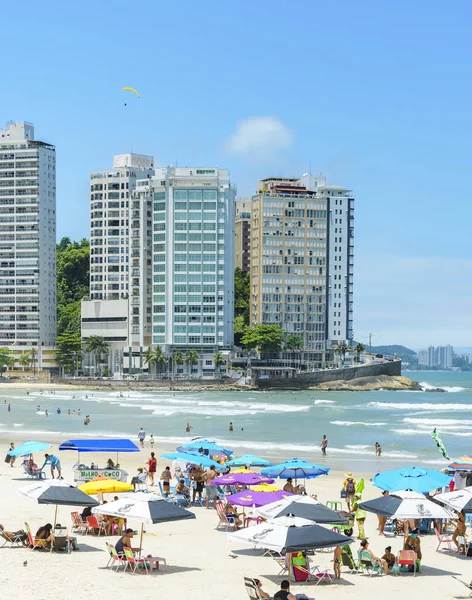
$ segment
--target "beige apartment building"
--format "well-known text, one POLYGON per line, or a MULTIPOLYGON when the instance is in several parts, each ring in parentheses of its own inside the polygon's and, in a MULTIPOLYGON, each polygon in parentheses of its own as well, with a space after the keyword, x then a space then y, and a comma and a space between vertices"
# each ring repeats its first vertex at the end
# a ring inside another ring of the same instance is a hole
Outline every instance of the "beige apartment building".
POLYGON ((250 317, 251 325, 263 323, 280 325, 288 335, 297 335, 302 338, 306 357, 321 365, 327 360, 326 351, 339 342, 352 339, 353 220, 354 202, 348 189, 327 185, 324 177, 307 174, 300 178, 268 178, 260 181, 257 194, 252 198, 251 215, 250 246, 251 300, 250 317))

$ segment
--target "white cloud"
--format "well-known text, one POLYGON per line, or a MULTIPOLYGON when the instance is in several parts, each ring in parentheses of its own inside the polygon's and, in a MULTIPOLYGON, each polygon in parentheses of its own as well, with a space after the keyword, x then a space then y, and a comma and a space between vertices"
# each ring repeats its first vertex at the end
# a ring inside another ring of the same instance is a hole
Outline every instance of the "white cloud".
POLYGON ((271 159, 277 152, 291 147, 294 142, 294 134, 281 120, 276 117, 270 116, 255 116, 246 118, 238 123, 234 132, 227 141, 226 146, 228 151, 233 154, 241 156, 247 159, 254 159, 258 160, 271 159))

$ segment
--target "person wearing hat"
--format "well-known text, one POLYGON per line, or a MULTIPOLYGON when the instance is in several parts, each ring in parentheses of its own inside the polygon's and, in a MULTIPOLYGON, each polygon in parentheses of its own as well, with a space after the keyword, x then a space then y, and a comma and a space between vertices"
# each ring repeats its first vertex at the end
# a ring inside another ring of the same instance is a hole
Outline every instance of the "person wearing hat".
POLYGON ((361 494, 355 493, 352 499, 352 508, 355 512, 355 518, 357 523, 358 529, 358 539, 363 540, 366 538, 365 534, 364 525, 366 517, 366 511, 365 511, 358 507, 361 500, 361 494))
POLYGON ((356 483, 351 472, 345 473, 346 479, 343 484, 343 489, 345 493, 345 498, 348 512, 352 511, 351 510, 351 506, 355 493, 356 483))

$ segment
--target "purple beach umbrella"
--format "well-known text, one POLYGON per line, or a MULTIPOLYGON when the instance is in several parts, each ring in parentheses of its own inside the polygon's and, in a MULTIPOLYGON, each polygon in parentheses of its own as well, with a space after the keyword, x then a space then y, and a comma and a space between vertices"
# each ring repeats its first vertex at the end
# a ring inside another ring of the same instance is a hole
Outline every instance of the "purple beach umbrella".
POLYGON ((218 485, 247 485, 245 486, 257 485, 265 483, 273 483, 275 480, 268 477, 257 473, 230 473, 221 476, 213 480, 213 484, 218 485))
POLYGON ((250 507, 259 507, 282 499, 288 496, 292 496, 293 494, 281 490, 273 492, 254 492, 249 490, 245 490, 226 497, 227 501, 235 505, 250 507))

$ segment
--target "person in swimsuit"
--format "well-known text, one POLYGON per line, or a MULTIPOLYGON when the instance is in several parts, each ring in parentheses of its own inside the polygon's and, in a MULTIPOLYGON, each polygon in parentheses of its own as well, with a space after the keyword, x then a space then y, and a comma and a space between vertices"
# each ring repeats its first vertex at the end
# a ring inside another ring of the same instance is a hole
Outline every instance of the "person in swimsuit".
POLYGON ((216 510, 216 504, 218 493, 217 486, 211 482, 218 476, 214 464, 204 473, 204 479, 206 483, 206 508, 209 509, 209 505, 210 497, 212 497, 214 509, 216 510))
POLYGON ((124 551, 124 546, 131 548, 133 552, 139 551, 139 548, 132 548, 132 541, 134 533, 133 529, 127 528, 123 536, 118 540, 115 546, 115 549, 119 557, 123 559, 125 558, 124 551))
POLYGON ((194 482, 192 497, 192 502, 195 503, 197 493, 201 502, 202 498, 202 494, 204 486, 203 472, 201 468, 195 465, 191 467, 190 476, 190 480, 194 482))
POLYGON ((458 518, 456 522, 456 528, 453 534, 452 539, 455 544, 459 550, 459 546, 458 537, 460 536, 464 536, 465 534, 466 528, 465 519, 465 515, 462 511, 458 513, 458 518))
POLYGON ((148 466, 148 472, 149 478, 151 482, 151 485, 154 485, 154 478, 157 468, 157 461, 155 457, 155 453, 151 452, 150 458, 147 462, 148 466))
POLYGON ((283 580, 281 583, 281 589, 274 595, 274 599, 272 600, 296 600, 295 596, 294 595, 290 593, 290 584, 288 580, 283 580))
POLYGON ((188 423, 187 422, 185 430, 187 434, 189 434, 192 428, 190 424, 188 423))
POLYGON ((340 546, 336 546, 334 552, 333 567, 335 579, 340 579, 341 577, 341 557, 342 547, 340 546))
POLYGON ((320 446, 322 453, 323 456, 326 456, 326 452, 328 445, 328 440, 326 435, 323 435, 323 438, 321 443, 320 446))
POLYGON ((163 483, 162 485, 163 489, 163 493, 166 495, 170 493, 170 482, 172 478, 171 472, 169 466, 167 466, 161 474, 160 479, 163 483))

